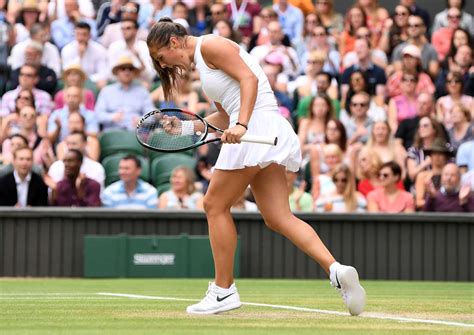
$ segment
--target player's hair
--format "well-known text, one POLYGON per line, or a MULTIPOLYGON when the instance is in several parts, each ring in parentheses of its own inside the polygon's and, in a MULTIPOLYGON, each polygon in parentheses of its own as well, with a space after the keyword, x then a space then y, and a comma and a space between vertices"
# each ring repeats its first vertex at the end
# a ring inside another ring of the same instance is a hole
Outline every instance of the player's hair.
POLYGON ((163 17, 151 29, 147 38, 147 44, 150 51, 150 55, 155 69, 159 75, 164 94, 166 100, 171 100, 174 94, 178 89, 178 79, 181 75, 184 69, 178 67, 168 68, 169 67, 164 68, 160 66, 159 60, 155 59, 151 51, 163 48, 169 45, 171 37, 176 37, 184 42, 182 43, 185 45, 188 33, 185 27, 178 23, 173 22, 169 17, 163 17))

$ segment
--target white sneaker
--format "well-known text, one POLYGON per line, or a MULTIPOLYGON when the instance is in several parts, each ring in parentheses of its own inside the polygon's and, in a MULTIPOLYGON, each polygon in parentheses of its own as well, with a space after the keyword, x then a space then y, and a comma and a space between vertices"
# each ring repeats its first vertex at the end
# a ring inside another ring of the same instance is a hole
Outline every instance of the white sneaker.
POLYGON ((235 284, 233 284, 227 289, 219 287, 213 282, 210 282, 206 295, 199 303, 192 305, 187 307, 186 312, 192 314, 215 314, 227 311, 241 307, 240 298, 236 288, 235 284))
POLYGON ((359 278, 357 271, 354 267, 342 265, 338 263, 331 266, 330 277, 331 285, 339 292, 343 299, 345 304, 351 315, 357 316, 363 312, 366 301, 366 293, 363 287, 360 285, 359 278))

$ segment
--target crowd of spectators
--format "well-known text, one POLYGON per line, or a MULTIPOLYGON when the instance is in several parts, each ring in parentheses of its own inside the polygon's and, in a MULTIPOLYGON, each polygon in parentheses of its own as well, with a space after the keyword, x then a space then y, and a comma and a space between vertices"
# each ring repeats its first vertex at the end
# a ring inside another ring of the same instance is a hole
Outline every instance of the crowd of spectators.
MULTIPOLYGON (((149 152, 136 153, 124 152, 117 157, 115 171, 107 170, 101 139, 105 134, 117 131, 133 132, 140 117, 155 108, 180 107, 205 116, 217 110, 202 90, 196 71, 185 72, 173 101, 166 101, 145 42, 149 30, 161 17, 169 16, 193 35, 216 34, 234 41, 259 61, 275 94, 281 115, 291 123, 300 140, 303 158, 299 173, 288 173, 288 194, 292 210, 314 212, 381 212, 396 213, 422 211, 474 212, 474 18, 465 10, 466 0, 447 0, 442 11, 432 16, 413 0, 401 0, 392 8, 386 8, 377 0, 352 0, 342 13, 335 10, 334 0, 278 0, 261 2, 250 0, 135 0, 0 0, 0 141, 1 145, 0 206, 76 206, 80 207, 202 209, 203 200, 220 146, 212 143, 192 152, 194 164, 176 164, 160 178, 149 173, 159 157, 149 152)), ((257 210, 249 190, 235 203, 234 209, 257 210)))

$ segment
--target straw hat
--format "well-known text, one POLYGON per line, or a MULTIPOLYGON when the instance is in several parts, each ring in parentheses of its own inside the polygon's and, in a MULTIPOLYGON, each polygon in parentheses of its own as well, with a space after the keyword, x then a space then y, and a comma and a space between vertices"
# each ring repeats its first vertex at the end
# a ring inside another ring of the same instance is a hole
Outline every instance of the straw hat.
POLYGON ((63 71, 63 79, 69 75, 70 73, 74 72, 78 73, 81 77, 82 82, 86 81, 87 77, 86 73, 83 70, 80 64, 70 64, 72 65, 68 65, 63 71))
POLYGON ((36 0, 24 0, 23 4, 21 8, 21 10, 26 11, 24 10, 29 10, 40 11, 39 8, 38 1, 36 0))
POLYGON ((113 68, 112 69, 112 73, 115 75, 117 75, 117 70, 122 67, 129 66, 131 66, 137 74, 139 72, 139 68, 137 68, 133 62, 133 60, 128 56, 121 56, 115 64, 113 68))

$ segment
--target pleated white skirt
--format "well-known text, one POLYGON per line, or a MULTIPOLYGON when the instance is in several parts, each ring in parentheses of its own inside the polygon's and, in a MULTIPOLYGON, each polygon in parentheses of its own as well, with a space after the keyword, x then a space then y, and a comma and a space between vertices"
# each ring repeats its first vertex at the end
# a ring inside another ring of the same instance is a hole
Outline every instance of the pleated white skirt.
MULTIPOLYGON (((217 161, 215 167, 216 169, 227 170, 241 169, 247 167, 259 166, 264 168, 273 163, 275 163, 285 166, 287 170, 295 172, 299 170, 301 162, 301 152, 298 137, 289 122, 276 111, 254 111, 249 122, 247 134, 265 136, 278 137, 278 142, 276 146, 264 144, 249 143, 231 144, 223 144, 217 161)), ((234 126, 237 121, 238 113, 230 115, 230 127, 234 126)))

